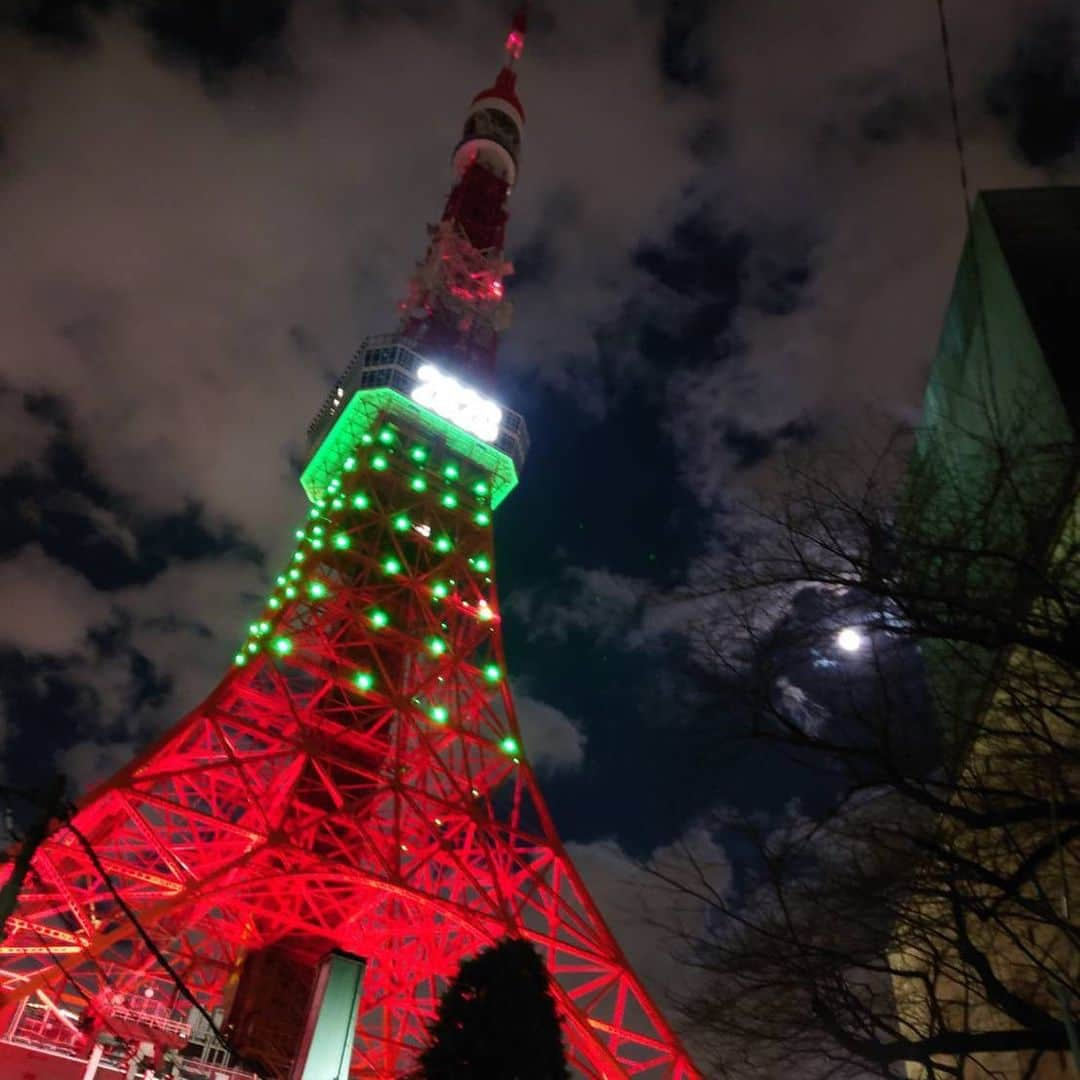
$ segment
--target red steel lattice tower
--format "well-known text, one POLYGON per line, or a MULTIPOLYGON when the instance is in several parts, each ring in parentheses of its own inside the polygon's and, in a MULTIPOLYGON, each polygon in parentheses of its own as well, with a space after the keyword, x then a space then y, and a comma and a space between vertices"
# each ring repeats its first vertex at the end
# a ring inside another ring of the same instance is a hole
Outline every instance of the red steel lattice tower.
MULTIPOLYGON (((491 514, 516 483, 528 444, 523 420, 489 398, 498 331, 506 325, 504 232, 525 116, 514 87, 526 24, 519 14, 507 41, 507 59, 493 86, 474 98, 454 159, 456 182, 414 278, 397 334, 366 341, 311 426, 311 458, 301 478, 312 504, 294 553, 225 677, 203 703, 123 771, 89 795, 69 826, 59 825, 39 850, 0 949, 0 976, 8 1005, 29 1002, 70 1022, 93 1007, 114 1031, 147 985, 184 1020, 174 985, 140 933, 140 925, 189 988, 224 1022, 235 1046, 267 1075, 288 1075, 297 1034, 296 993, 320 955, 340 948, 367 960, 350 1076, 393 1078, 409 1068, 442 989, 462 958, 509 934, 533 941, 548 965, 572 1065, 586 1076, 681 1079, 696 1076, 683 1050, 635 977, 562 847, 523 748, 506 682, 493 563, 491 514)), ((191 1033, 177 1021, 176 1044, 191 1033)))

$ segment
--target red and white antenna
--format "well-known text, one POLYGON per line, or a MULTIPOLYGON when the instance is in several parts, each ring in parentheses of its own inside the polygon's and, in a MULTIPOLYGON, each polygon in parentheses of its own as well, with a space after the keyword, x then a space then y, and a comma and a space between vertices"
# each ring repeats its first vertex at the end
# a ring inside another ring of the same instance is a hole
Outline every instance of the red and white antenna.
POLYGON ((401 332, 422 351, 482 379, 493 374, 499 333, 509 324, 511 305, 505 296, 504 279, 513 269, 503 256, 508 198, 517 178, 526 113, 517 92, 517 63, 524 50, 529 6, 527 0, 517 8, 504 44, 505 56, 493 82, 473 96, 453 158, 456 181, 448 197, 441 220, 433 231, 428 250, 412 279, 409 297, 402 303, 401 332))

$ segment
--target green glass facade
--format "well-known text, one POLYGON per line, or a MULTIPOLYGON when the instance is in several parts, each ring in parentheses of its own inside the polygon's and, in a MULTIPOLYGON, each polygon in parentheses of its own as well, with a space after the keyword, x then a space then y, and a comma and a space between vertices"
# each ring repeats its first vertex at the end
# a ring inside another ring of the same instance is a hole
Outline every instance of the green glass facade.
MULTIPOLYGON (((1072 500, 1077 468, 1077 386, 1080 358, 1080 188, 985 191, 977 199, 925 395, 923 417, 903 494, 900 518, 906 587, 918 595, 929 623, 966 621, 971 638, 993 640, 996 620, 1022 617, 1033 599, 1072 500)), ((957 726, 983 698, 995 663, 994 648, 950 640, 946 634, 925 644, 934 689, 951 726, 957 726)))

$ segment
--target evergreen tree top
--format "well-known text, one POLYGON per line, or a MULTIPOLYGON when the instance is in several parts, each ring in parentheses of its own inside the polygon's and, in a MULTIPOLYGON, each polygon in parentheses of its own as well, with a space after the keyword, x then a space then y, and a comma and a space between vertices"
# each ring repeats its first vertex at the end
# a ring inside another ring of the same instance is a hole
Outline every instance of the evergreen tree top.
POLYGON ((420 1056, 415 1080, 566 1080, 569 1076, 555 1003, 549 987, 549 977, 541 957, 528 941, 509 937, 464 962, 442 996, 437 1014, 429 1030, 429 1044, 420 1056))

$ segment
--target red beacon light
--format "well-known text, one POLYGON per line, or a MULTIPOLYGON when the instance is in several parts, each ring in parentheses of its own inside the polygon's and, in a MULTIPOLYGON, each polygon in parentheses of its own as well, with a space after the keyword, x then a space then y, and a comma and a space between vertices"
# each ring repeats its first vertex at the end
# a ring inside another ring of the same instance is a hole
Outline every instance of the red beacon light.
POLYGON ((527 27, 528 4, 527 0, 520 7, 516 13, 504 47, 510 59, 511 64, 519 60, 523 52, 527 27))
POLYGON ((524 34, 515 27, 510 32, 506 40, 505 47, 506 51, 514 61, 520 60, 524 47, 524 34))

